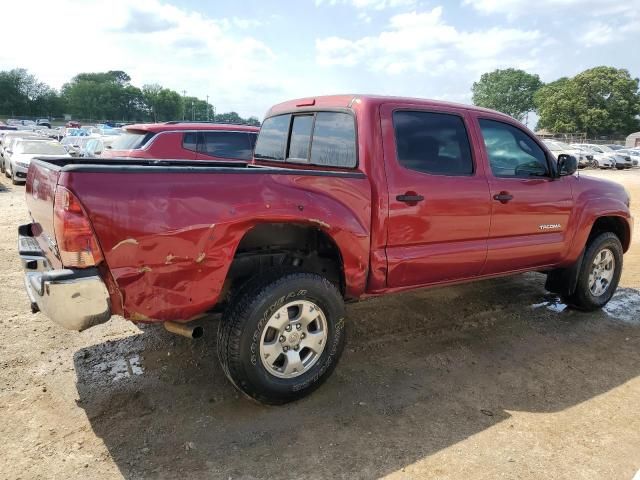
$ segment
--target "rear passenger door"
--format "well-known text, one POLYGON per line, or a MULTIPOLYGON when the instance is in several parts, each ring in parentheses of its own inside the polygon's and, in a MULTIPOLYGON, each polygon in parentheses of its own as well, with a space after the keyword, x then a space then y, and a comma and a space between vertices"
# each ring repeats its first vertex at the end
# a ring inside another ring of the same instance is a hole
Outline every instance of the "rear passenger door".
POLYGON ((198 144, 198 151, 197 160, 203 160, 242 161, 247 162, 252 159, 253 145, 247 132, 221 131, 206 131, 199 133, 198 144))
POLYGON ((388 270, 387 285, 391 288, 400 288, 474 277, 479 274, 486 259, 490 217, 489 189, 482 162, 476 159, 466 111, 443 107, 431 108, 386 104, 381 109, 385 166, 389 195, 389 209, 387 251, 388 270))

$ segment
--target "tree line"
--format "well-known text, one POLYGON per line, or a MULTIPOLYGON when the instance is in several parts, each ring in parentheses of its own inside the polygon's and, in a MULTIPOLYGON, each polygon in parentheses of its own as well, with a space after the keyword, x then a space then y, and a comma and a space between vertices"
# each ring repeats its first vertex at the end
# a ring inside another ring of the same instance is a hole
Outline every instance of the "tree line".
POLYGON ((472 85, 472 98, 475 105, 495 109, 523 121, 530 112, 535 112, 539 118, 536 129, 544 129, 554 133, 586 133, 588 137, 626 135, 640 130, 640 101, 639 78, 632 78, 628 70, 604 66, 600 66, 583 71, 573 77, 564 77, 546 84, 541 81, 538 75, 515 69, 500 69, 484 74, 472 85))
POLYGON ((26 70, 18 68, 7 71, 0 71, 0 113, 11 117, 37 117, 58 118, 68 114, 80 119, 94 121, 149 121, 190 120, 201 121, 208 120, 229 123, 246 123, 259 126, 261 122, 255 117, 243 118, 236 112, 219 113, 215 112, 214 106, 206 101, 193 96, 186 96, 157 84, 146 84, 139 88, 131 84, 131 77, 124 71, 81 73, 75 76, 58 91, 40 81, 26 70))

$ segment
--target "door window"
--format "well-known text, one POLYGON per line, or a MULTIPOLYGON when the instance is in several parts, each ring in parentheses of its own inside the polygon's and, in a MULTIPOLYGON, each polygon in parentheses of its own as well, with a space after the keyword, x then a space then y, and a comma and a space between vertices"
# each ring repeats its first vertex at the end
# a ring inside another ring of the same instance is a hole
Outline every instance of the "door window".
POLYGON ((495 177, 509 177, 526 178, 534 176, 548 176, 549 172, 546 156, 541 147, 528 135, 520 129, 506 123, 480 118, 479 122, 492 172, 495 177))
POLYGON ((468 136, 462 118, 456 115, 440 113, 413 111, 396 111, 393 115, 398 160, 401 165, 408 169, 431 174, 452 176, 461 175, 471 175, 473 171, 473 164, 468 136))

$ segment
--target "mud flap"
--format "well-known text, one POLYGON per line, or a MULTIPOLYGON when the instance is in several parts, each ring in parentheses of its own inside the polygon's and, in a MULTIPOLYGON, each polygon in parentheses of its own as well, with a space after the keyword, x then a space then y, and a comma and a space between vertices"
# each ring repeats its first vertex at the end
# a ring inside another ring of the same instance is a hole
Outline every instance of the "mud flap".
POLYGON ((550 292, 563 296, 569 296, 575 292, 584 256, 584 249, 574 264, 570 267, 562 269, 557 269, 553 270, 548 273, 545 285, 545 289, 550 292))

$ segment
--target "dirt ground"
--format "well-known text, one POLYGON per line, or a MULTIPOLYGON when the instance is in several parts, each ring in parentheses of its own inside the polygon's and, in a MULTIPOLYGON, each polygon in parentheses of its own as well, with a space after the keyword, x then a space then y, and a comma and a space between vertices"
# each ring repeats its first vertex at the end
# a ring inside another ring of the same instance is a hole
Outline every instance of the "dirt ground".
MULTIPOLYGON (((348 347, 332 378, 310 398, 282 407, 264 407, 241 398, 226 380, 218 364, 215 343, 216 318, 206 319, 207 336, 196 342, 172 335, 157 327, 137 327, 119 318, 82 333, 65 331, 41 315, 30 314, 16 251, 17 225, 27 220, 23 186, 14 187, 2 176, 0 192, 0 479, 142 478, 306 478, 567 479, 632 479, 640 467, 640 233, 637 222, 633 246, 627 255, 620 289, 606 311, 586 314, 566 309, 545 292, 543 275, 531 274, 381 298, 348 306, 348 347)), ((623 182, 632 193, 637 218, 640 210, 640 171, 589 173, 623 182)))

